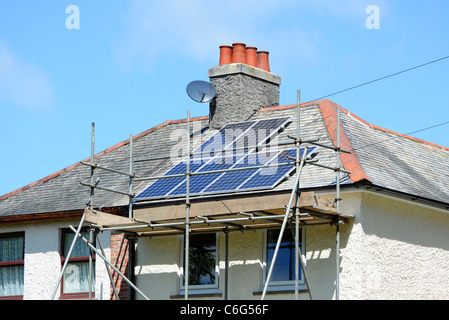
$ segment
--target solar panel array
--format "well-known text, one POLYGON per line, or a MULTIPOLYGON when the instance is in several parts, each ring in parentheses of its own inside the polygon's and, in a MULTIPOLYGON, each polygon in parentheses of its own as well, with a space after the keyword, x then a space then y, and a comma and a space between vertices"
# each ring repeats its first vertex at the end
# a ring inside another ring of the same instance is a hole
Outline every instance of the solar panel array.
MULTIPOLYGON (((278 150, 268 148, 264 151, 258 151, 256 146, 261 146, 274 136, 290 121, 289 117, 268 119, 230 124, 225 126, 193 152, 193 156, 189 159, 190 172, 194 173, 190 178, 189 191, 191 195, 224 193, 272 188, 280 182, 294 170, 294 165, 281 165, 294 162, 286 157, 296 157, 296 149, 278 150), (226 170, 237 170, 236 171, 216 172, 226 170)), ((187 157, 167 171, 164 176, 177 175, 181 173, 181 177, 158 179, 136 197, 136 199, 165 198, 186 195, 186 178, 183 174, 187 172, 187 157)), ((308 149, 309 154, 313 151, 314 147, 308 149)), ((304 151, 301 147, 300 158, 304 151)))

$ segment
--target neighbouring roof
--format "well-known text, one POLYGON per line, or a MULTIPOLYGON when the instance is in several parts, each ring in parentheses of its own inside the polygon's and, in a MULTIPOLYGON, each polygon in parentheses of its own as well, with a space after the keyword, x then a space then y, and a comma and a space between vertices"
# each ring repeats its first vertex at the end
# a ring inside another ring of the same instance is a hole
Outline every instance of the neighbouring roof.
MULTIPOLYGON (((372 125, 329 100, 321 100, 301 105, 301 139, 319 138, 322 144, 336 144, 337 136, 337 108, 341 109, 341 148, 351 151, 351 154, 341 153, 341 161, 345 169, 351 172, 350 176, 342 174, 342 184, 349 185, 363 183, 442 203, 449 204, 449 149, 372 125)), ((85 209, 91 190, 78 182, 90 182, 90 167, 77 163, 47 177, 0 197, 0 218, 76 211, 85 209)), ((179 137, 185 131, 186 119, 165 122, 133 137, 133 160, 169 155, 180 142, 179 137)), ((129 171, 129 139, 97 154, 94 160, 99 165, 123 171, 129 171)), ((291 141, 287 136, 296 136, 296 105, 261 108, 249 120, 291 116, 292 122, 279 134, 278 141, 291 141)), ((335 173, 329 170, 313 166, 306 166, 301 177, 301 187, 309 189, 326 187, 335 185, 335 173)), ((164 174, 175 162, 164 160, 156 160, 148 162, 134 162, 133 169, 137 176, 152 176, 164 174)), ((100 177, 100 186, 124 191, 128 190, 129 178, 111 172, 95 169, 95 178, 100 177)), ((128 205, 128 197, 100 190, 95 190, 94 205, 100 208, 120 207, 128 205)), ((192 134, 199 138, 193 140, 193 149, 212 136, 217 131, 208 127, 208 117, 192 118, 192 134)), ((336 166, 335 150, 320 148, 317 157, 320 163, 330 166, 336 166)), ((291 189, 294 178, 289 178, 278 185, 271 191, 285 191, 291 189)), ((144 181, 133 183, 133 192, 137 194, 145 190, 151 182, 144 181)))

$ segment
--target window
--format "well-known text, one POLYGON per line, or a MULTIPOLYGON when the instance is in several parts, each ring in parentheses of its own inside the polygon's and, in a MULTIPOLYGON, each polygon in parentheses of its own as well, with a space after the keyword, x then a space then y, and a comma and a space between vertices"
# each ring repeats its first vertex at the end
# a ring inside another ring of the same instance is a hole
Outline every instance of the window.
MULTIPOLYGON (((280 286, 289 287, 294 284, 295 276, 295 243, 294 236, 289 228, 286 228, 284 232, 270 280, 270 286, 280 286)), ((280 232, 280 229, 268 229, 266 235, 266 251, 265 253, 266 269, 264 277, 266 279, 270 266, 271 266, 276 246, 280 232)), ((302 249, 302 233, 300 228, 299 239, 299 245, 301 251, 302 249)), ((301 265, 299 265, 299 279, 302 284, 303 279, 301 271, 301 265)))
POLYGON ((13 234, 4 234, 0 235, 0 299, 23 299, 24 271, 24 233, 15 233, 13 234))
MULTIPOLYGON (((62 287, 62 298, 74 298, 87 297, 89 290, 89 258, 90 248, 80 239, 78 239, 73 249, 63 276, 62 287)), ((61 263, 64 264, 75 235, 71 230, 62 230, 62 250, 61 263)), ((95 282, 95 264, 93 259, 92 290, 94 292, 95 282)), ((89 239, 89 232, 82 230, 81 235, 88 239, 89 239)))
MULTIPOLYGON (((206 288, 218 288, 218 282, 217 235, 215 234, 198 234, 190 235, 189 240, 189 288, 197 289, 206 288)), ((184 277, 182 277, 181 287, 184 288, 185 284, 184 277)), ((183 249, 182 266, 184 266, 184 251, 183 249)))

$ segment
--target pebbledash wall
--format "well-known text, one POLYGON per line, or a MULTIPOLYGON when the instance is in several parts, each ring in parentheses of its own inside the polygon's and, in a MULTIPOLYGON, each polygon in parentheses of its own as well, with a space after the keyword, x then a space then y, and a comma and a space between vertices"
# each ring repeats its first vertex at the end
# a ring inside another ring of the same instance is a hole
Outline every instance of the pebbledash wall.
MULTIPOLYGON (((341 227, 340 279, 340 299, 449 299, 449 268, 446 267, 449 260, 449 214, 442 210, 400 199, 379 193, 355 190, 343 192, 342 212, 356 216, 354 222, 341 227)), ((179 288, 179 279, 181 268, 182 236, 166 236, 151 238, 139 238, 137 248, 137 261, 135 270, 137 286, 147 294, 150 299, 171 299, 184 298, 179 288)), ((229 234, 229 274, 228 295, 229 299, 261 299, 260 293, 263 288, 263 272, 264 230, 235 232, 229 234)), ((307 227, 305 232, 306 244, 307 270, 313 299, 335 299, 336 262, 335 243, 335 228, 328 225, 307 227)), ((212 289, 211 293, 223 293, 224 283, 224 234, 220 234, 218 255, 219 263, 219 285, 217 289, 212 289)), ((269 294, 265 299, 294 299, 294 294, 269 294)), ((223 296, 211 294, 201 297, 205 299, 223 299, 223 296)), ((307 293, 301 293, 300 298, 306 300, 310 298, 307 293)), ((195 292, 192 288, 189 293, 193 299, 195 292)))
MULTIPOLYGON (((72 220, 62 219, 55 219, 37 220, 32 223, 28 222, 6 223, 2 224, 2 233, 25 232, 24 261, 24 300, 47 300, 51 298, 54 289, 60 272, 62 267, 60 252, 61 248, 61 230, 67 228, 71 225, 78 226, 79 222, 79 217, 72 220)), ((111 289, 110 282, 105 265, 102 259, 97 257, 95 261, 96 278, 95 281, 95 299, 110 299, 110 293, 111 289)), ((110 259, 111 251, 111 237, 109 232, 105 232, 99 235, 106 254, 110 259)), ((60 294, 59 288, 56 293, 55 299, 59 299, 60 294)))
POLYGON ((449 214, 447 210, 442 210, 404 200, 370 192, 363 192, 361 199, 361 209, 360 214, 349 235, 342 257, 342 275, 341 286, 344 298, 354 299, 449 299, 449 269, 447 263, 449 256, 449 214))

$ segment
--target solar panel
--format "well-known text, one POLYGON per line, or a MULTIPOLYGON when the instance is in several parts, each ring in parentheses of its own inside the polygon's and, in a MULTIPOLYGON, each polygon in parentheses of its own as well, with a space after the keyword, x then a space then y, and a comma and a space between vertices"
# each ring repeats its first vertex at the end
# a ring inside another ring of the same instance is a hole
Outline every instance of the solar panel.
MULTIPOLYGON (((208 157, 217 155, 220 151, 225 150, 229 151, 237 148, 242 149, 259 145, 264 143, 275 134, 290 121, 290 117, 283 117, 279 118, 275 118, 227 124, 216 133, 193 152, 194 154, 202 152, 204 156, 208 157)), ((238 153, 249 152, 254 149, 249 150, 237 150, 238 153)))
MULTIPOLYGON (((240 185, 249 178, 253 175, 260 169, 257 168, 238 171, 227 172, 222 174, 211 184, 204 189, 203 192, 219 192, 237 190, 240 185)), ((278 151, 274 152, 267 152, 250 154, 246 156, 238 162, 235 163, 232 168, 249 168, 261 166, 265 165, 273 158, 278 154, 278 151)))
MULTIPOLYGON (((287 150, 279 151, 276 157, 266 164, 274 166, 273 167, 262 168, 257 171, 252 176, 239 186, 238 190, 245 190, 249 189, 274 187, 277 184, 290 173, 296 168, 292 165, 293 166, 275 166, 277 164, 282 164, 291 163, 293 162, 286 157, 288 156, 296 158, 296 149, 291 149, 287 150)), ((304 151, 304 148, 301 148, 300 153, 301 158, 304 151)), ((308 153, 312 152, 311 148, 308 153)))
POLYGON ((218 131, 210 138, 199 147, 193 151, 194 154, 201 153, 203 157, 207 157, 214 156, 220 151, 231 145, 234 140, 234 138, 237 134, 239 136, 244 134, 250 127, 254 125, 254 122, 244 122, 242 123, 234 123, 228 124, 223 127, 218 131))
MULTIPOLYGON (((185 176, 180 177, 176 177, 163 179, 158 179, 146 189, 135 198, 159 197, 167 195, 172 190, 185 181, 185 176)), ((163 175, 166 176, 182 174, 185 174, 186 170, 187 164, 185 160, 183 160, 168 171, 163 175)), ((195 161, 191 159, 190 164, 190 170, 195 171, 202 165, 202 161, 195 161)))
MULTIPOLYGON (((231 168, 242 156, 216 156, 206 163, 200 167, 195 170, 190 170, 193 172, 205 172, 222 170, 226 170, 231 168)), ((189 190, 191 194, 201 193, 201 191, 221 175, 223 173, 213 173, 209 174, 195 175, 190 178, 190 190, 189 190)), ((181 195, 186 193, 186 182, 184 178, 183 183, 176 188, 171 192, 167 195, 181 195)))
MULTIPOLYGON (((200 157, 196 156, 190 159, 190 170, 193 174, 190 178, 190 187, 189 191, 191 195, 204 194, 210 194, 235 191, 272 188, 280 182, 294 170, 293 162, 286 157, 296 157, 296 149, 280 150, 269 150, 262 152, 255 152, 255 146, 261 146, 278 133, 280 129, 290 121, 290 117, 284 117, 237 123, 228 124, 221 129, 194 151, 194 153, 204 152, 200 157), (215 171, 242 169, 246 170, 220 172, 215 171), (197 175, 194 173, 204 173, 206 172, 214 172, 206 174, 197 175), (282 166, 276 165, 290 163, 292 165, 282 166)), ((177 177, 157 180, 135 198, 152 198, 181 196, 186 194, 186 177, 177 177)), ((165 176, 177 174, 186 174, 186 158, 165 173, 165 176)), ((314 151, 315 147, 308 148, 309 155, 314 151)), ((303 147, 299 156, 302 157, 303 147)))

